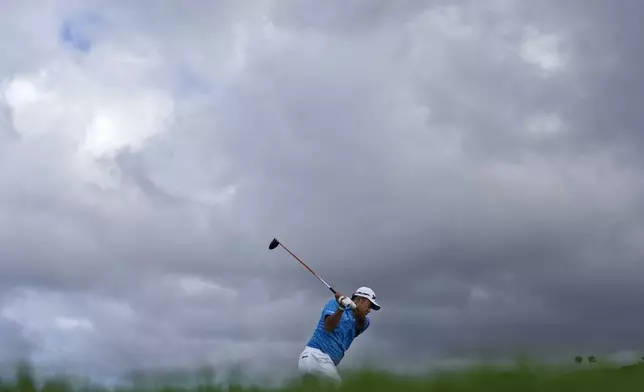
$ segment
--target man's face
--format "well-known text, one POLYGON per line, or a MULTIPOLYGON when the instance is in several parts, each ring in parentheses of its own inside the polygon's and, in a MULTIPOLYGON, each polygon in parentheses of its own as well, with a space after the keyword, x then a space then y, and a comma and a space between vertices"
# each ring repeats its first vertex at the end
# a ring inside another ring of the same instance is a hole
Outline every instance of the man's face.
POLYGON ((371 312, 371 302, 367 299, 362 297, 358 297, 355 302, 356 304, 356 313, 364 317, 365 316, 371 312))

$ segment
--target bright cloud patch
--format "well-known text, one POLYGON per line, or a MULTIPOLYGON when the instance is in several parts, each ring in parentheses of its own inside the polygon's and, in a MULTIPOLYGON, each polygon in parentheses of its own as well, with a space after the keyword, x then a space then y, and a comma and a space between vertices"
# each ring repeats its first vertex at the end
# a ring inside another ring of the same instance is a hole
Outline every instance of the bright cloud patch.
POLYGON ((236 297, 236 291, 220 286, 213 282, 203 278, 195 276, 185 276, 179 278, 178 281, 179 285, 184 292, 189 295, 194 295, 207 294, 221 296, 228 298, 236 297))
POLYGON ((541 136, 548 136, 555 135, 563 131, 563 121, 558 115, 554 114, 542 114, 540 115, 536 115, 528 120, 527 127, 528 132, 534 135, 541 136))
MULTIPOLYGON (((134 152, 141 150, 149 139, 166 131, 171 127, 174 114, 174 105, 172 97, 162 90, 129 85, 122 82, 116 73, 112 82, 109 77, 98 78, 91 70, 81 68, 72 62, 63 59, 58 62, 35 73, 18 75, 5 81, 1 91, 4 103, 10 111, 14 129, 26 143, 38 143, 43 136, 69 150, 68 163, 82 180, 105 186, 115 186, 118 182, 118 172, 114 172, 114 167, 109 165, 109 161, 123 151, 134 152)), ((132 63, 127 66, 137 73, 137 63, 132 63)))
POLYGON ((93 331, 94 327, 93 323, 87 319, 81 318, 61 317, 56 317, 55 322, 56 326, 62 330, 67 331, 93 331))
POLYGON ((527 27, 524 31, 524 38, 520 50, 521 58, 525 61, 538 66, 546 71, 553 71, 562 67, 567 63, 564 55, 560 49, 561 39, 556 35, 542 33, 534 27, 527 27))

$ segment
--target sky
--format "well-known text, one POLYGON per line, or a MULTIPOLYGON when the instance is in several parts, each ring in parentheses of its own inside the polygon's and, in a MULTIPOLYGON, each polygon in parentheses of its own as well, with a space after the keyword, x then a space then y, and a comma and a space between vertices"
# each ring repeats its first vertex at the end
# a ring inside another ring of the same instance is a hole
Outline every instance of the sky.
POLYGON ((644 2, 624 0, 617 5, 600 0, 487 1, 373 0, 289 1, 112 1, 50 0, 0 2, 0 275, 0 362, 27 358, 44 369, 62 370, 104 379, 132 370, 241 364, 257 374, 290 375, 297 369, 297 359, 332 294, 281 248, 270 252, 267 245, 276 236, 338 291, 348 294, 362 285, 373 288, 383 309, 373 313, 371 329, 355 341, 339 369, 372 365, 399 370, 466 362, 474 358, 504 358, 519 351, 543 358, 572 358, 575 354, 628 359, 643 350, 644 242, 644 144, 641 67, 644 2))

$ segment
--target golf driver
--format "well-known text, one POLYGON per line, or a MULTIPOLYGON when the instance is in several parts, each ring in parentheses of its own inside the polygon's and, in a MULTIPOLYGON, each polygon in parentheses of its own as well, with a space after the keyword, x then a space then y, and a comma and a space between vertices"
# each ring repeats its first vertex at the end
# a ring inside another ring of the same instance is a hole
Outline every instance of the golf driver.
POLYGON ((336 294, 336 291, 318 275, 300 259, 286 247, 279 241, 275 238, 274 238, 269 245, 269 249, 272 250, 276 248, 277 246, 281 246, 283 248, 297 260, 306 268, 319 280, 333 293, 336 294))

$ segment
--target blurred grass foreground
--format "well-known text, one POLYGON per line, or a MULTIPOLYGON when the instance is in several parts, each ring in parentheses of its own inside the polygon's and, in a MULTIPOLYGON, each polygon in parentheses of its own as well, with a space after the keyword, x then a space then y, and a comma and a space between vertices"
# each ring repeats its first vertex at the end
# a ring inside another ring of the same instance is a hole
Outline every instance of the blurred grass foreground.
POLYGON ((280 387, 266 387, 216 384, 202 379, 191 385, 178 385, 170 380, 134 380, 127 385, 113 386, 102 386, 61 376, 41 379, 35 376, 28 366, 19 365, 14 377, 4 378, 0 381, 0 392, 69 392, 73 391, 112 392, 154 391, 159 392, 216 392, 269 391, 300 392, 331 391, 408 392, 425 391, 448 392, 568 392, 576 391, 591 392, 627 392, 644 391, 644 362, 625 366, 600 364, 588 367, 578 366, 550 366, 522 363, 510 366, 488 365, 481 365, 464 370, 439 372, 421 376, 406 376, 365 371, 344 375, 344 381, 341 387, 336 388, 316 380, 297 380, 280 387))

